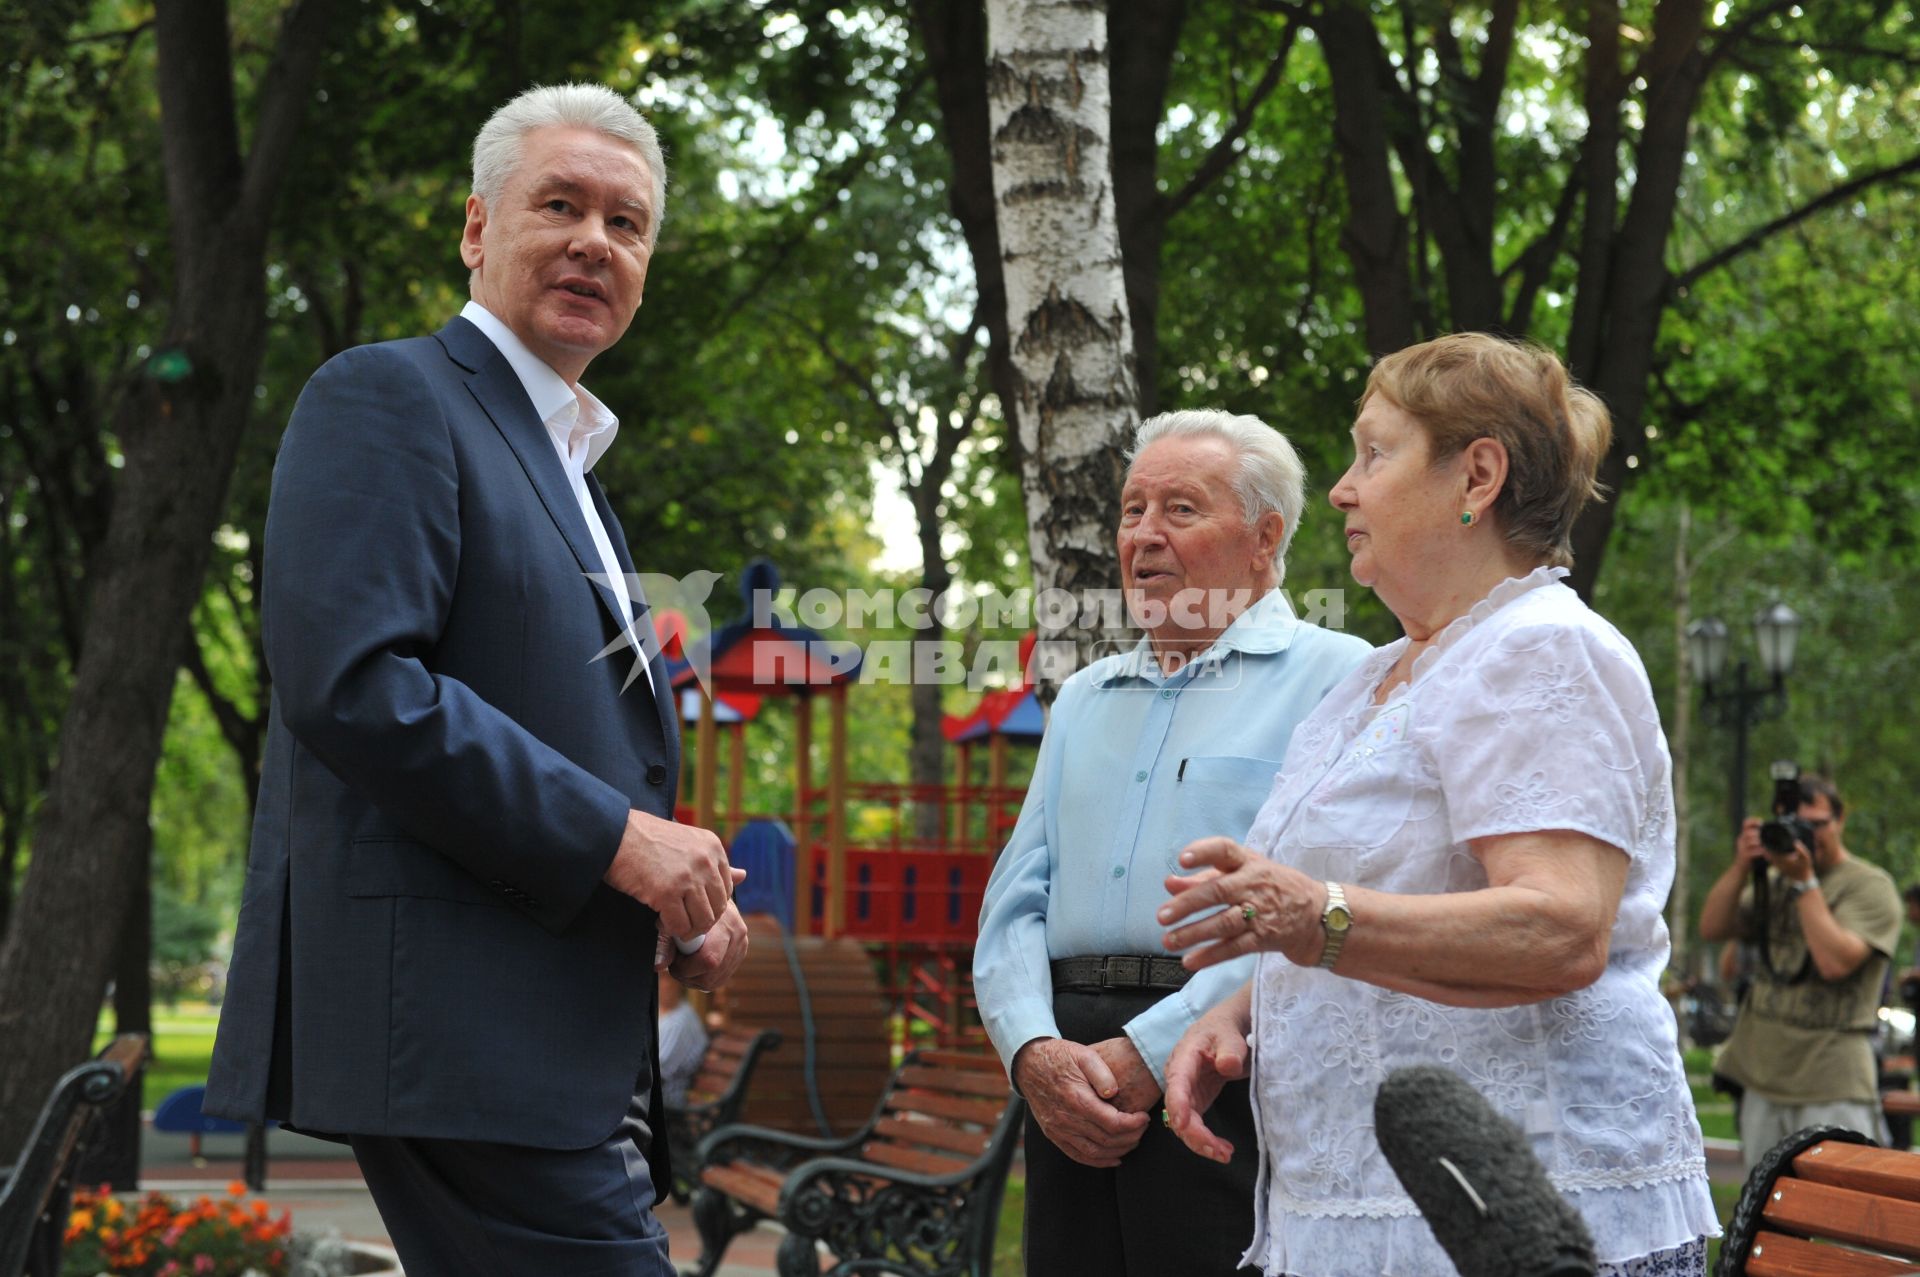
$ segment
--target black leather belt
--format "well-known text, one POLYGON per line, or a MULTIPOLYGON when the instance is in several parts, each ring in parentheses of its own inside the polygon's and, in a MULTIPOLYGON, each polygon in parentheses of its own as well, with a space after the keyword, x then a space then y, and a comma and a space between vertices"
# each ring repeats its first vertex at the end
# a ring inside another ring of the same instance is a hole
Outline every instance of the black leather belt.
POLYGON ((1192 975, 1178 959, 1148 956, 1112 955, 1064 959, 1051 962, 1052 983, 1056 990, 1071 988, 1101 988, 1173 990, 1184 986, 1192 975))

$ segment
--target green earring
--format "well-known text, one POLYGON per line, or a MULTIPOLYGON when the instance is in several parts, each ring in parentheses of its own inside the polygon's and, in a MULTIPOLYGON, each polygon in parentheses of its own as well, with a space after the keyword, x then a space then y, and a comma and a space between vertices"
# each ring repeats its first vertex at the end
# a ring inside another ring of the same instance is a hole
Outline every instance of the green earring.
POLYGON ((1471 526, 1475 520, 1475 514, 1470 510, 1463 511, 1460 517, 1460 523, 1464 526, 1471 526))

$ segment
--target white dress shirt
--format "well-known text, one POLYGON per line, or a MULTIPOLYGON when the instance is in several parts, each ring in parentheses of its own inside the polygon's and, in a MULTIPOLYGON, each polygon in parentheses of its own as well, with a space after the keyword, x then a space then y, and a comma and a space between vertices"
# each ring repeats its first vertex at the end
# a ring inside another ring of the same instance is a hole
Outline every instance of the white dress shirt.
POLYGON ((618 420, 610 410, 583 386, 570 386, 553 368, 529 350, 511 329, 477 301, 469 300, 460 314, 490 339, 516 372, 536 412, 548 431, 597 552, 608 585, 618 602, 629 642, 652 687, 651 671, 645 647, 635 632, 633 606, 625 575, 585 482, 586 475, 610 447, 618 431, 618 420))

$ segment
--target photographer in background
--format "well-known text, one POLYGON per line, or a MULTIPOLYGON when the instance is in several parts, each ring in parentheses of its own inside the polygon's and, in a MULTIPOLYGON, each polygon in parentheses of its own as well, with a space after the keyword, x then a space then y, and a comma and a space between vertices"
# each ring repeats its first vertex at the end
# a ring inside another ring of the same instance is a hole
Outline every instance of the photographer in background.
POLYGON ((1779 1140, 1806 1125, 1838 1125, 1885 1140, 1872 1043, 1881 995, 1902 922, 1901 895, 1887 872, 1850 854, 1843 843, 1845 805, 1831 781, 1807 775, 1778 780, 1774 820, 1747 819, 1736 844, 1734 860, 1707 893, 1699 933, 1707 942, 1750 938, 1758 958, 1732 1034, 1717 1063, 1717 1071, 1745 1087, 1739 1121, 1743 1158, 1748 1169, 1779 1140), (1754 866, 1765 865, 1764 904, 1756 905, 1754 866))

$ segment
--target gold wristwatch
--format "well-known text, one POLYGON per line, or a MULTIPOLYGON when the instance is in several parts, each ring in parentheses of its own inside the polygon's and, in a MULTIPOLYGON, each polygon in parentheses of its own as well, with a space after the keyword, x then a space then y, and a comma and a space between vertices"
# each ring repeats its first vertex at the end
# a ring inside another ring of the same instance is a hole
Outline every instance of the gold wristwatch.
POLYGON ((1325 937, 1325 945, 1318 966, 1322 969, 1333 969, 1355 921, 1341 885, 1328 880, 1325 885, 1327 892, 1327 901, 1321 916, 1321 923, 1325 937))

